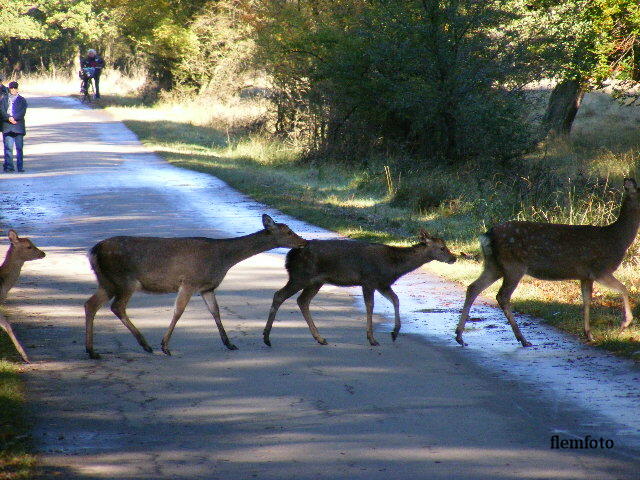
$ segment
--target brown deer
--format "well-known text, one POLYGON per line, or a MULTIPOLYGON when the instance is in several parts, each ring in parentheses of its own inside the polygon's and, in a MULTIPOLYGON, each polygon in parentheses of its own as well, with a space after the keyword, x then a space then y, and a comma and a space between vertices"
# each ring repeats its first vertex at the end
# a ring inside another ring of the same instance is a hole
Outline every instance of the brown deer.
MULTIPOLYGON (((3 263, 0 267, 0 302, 4 302, 10 289, 15 285, 19 278, 22 267, 26 261, 41 259, 45 257, 45 253, 37 248, 28 238, 20 238, 14 230, 9 230, 8 237, 10 241, 10 245, 3 263)), ((0 313, 0 327, 6 331, 24 362, 30 363, 27 355, 14 333, 7 319, 0 313)))
POLYGON ((632 317, 627 288, 612 275, 622 261, 625 253, 634 240, 640 223, 640 208, 638 187, 634 179, 624 179, 624 195, 619 215, 615 222, 607 226, 573 225, 512 221, 497 225, 479 237, 484 259, 483 272, 469 287, 456 331, 456 341, 464 346, 462 336, 471 306, 479 294, 498 279, 504 278, 496 298, 510 324, 517 339, 524 347, 531 346, 522 334, 513 316, 510 298, 524 274, 543 280, 580 280, 583 303, 584 331, 588 341, 593 341, 589 326, 590 305, 594 281, 619 292, 624 300, 624 312, 621 329, 625 329, 632 321, 632 317))
POLYGON ((398 297, 390 286, 400 277, 428 262, 435 260, 451 264, 457 259, 449 250, 442 239, 433 237, 421 229, 419 243, 409 247, 395 247, 379 244, 345 240, 317 240, 309 241, 306 247, 293 249, 287 254, 286 266, 289 276, 288 284, 275 293, 269 315, 263 334, 264 343, 271 347, 269 335, 278 310, 281 304, 297 292, 303 290, 297 302, 314 339, 322 345, 327 345, 326 340, 320 336, 309 311, 310 302, 325 283, 340 286, 361 286, 366 307, 367 329, 367 339, 372 346, 378 345, 372 330, 372 315, 374 303, 374 291, 377 290, 394 305, 395 323, 391 336, 395 342, 401 327, 398 297))
POLYGON ((113 298, 111 310, 131 332, 146 352, 153 352, 142 335, 130 320, 126 312, 126 307, 134 292, 140 290, 149 293, 164 293, 177 292, 173 317, 169 327, 161 342, 162 352, 171 355, 168 345, 174 328, 194 293, 199 293, 213 316, 223 342, 231 351, 237 348, 229 340, 221 321, 219 309, 214 292, 232 266, 247 258, 277 247, 303 247, 307 242, 292 231, 287 225, 275 223, 266 213, 262 218, 264 229, 249 235, 235 238, 217 239, 198 237, 166 238, 119 236, 101 241, 90 250, 89 257, 99 285, 97 291, 85 304, 86 334, 86 350, 91 358, 100 358, 93 348, 93 323, 96 312, 104 303, 113 298))

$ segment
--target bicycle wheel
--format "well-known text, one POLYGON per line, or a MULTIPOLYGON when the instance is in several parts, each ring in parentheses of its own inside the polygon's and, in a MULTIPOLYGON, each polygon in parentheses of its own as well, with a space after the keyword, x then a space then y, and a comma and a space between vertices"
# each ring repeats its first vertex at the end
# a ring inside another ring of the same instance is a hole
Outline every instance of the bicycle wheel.
POLYGON ((94 98, 95 100, 95 90, 94 83, 93 79, 89 79, 88 82, 88 86, 87 90, 88 100, 90 103, 94 98))
POLYGON ((81 91, 82 97, 81 99, 82 103, 89 103, 91 102, 90 89, 89 84, 90 86, 90 80, 84 80, 81 86, 81 91))

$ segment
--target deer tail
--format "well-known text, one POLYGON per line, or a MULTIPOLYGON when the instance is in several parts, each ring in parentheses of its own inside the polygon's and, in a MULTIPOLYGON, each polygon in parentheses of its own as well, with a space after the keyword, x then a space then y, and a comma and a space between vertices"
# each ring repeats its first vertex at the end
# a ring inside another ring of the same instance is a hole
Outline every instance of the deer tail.
POLYGON ((493 256, 492 241, 491 231, 487 232, 487 233, 480 235, 479 239, 482 252, 485 259, 493 256))
POLYGON ((101 267, 100 264, 102 250, 103 246, 101 241, 91 248, 88 254, 88 256, 91 267, 95 274, 99 285, 103 288, 110 294, 112 294, 116 288, 115 284, 109 278, 101 267))

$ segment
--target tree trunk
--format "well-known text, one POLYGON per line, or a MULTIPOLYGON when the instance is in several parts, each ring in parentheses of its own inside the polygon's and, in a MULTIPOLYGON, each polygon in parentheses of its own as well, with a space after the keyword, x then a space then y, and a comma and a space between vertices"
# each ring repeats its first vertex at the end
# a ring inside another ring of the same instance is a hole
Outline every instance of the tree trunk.
POLYGON ((579 80, 564 80, 557 85, 552 91, 546 111, 543 120, 543 124, 546 134, 555 135, 567 135, 571 132, 572 125, 577 113, 584 95, 582 84, 579 80))
POLYGON ((637 82, 640 81, 640 41, 637 40, 634 44, 632 49, 633 55, 633 62, 631 75, 633 80, 637 82))

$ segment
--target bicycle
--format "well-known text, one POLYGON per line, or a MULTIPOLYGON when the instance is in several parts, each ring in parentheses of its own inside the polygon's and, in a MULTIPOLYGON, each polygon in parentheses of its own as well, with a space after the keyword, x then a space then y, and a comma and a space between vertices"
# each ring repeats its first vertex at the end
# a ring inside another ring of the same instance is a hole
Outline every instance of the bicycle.
POLYGON ((95 67, 85 67, 80 69, 79 76, 81 80, 80 92, 82 96, 81 100, 83 104, 84 103, 91 103, 93 96, 95 99, 95 94, 94 85, 92 81, 95 76, 95 67))

